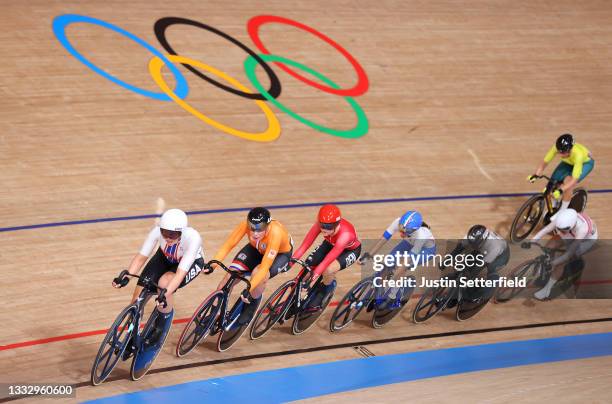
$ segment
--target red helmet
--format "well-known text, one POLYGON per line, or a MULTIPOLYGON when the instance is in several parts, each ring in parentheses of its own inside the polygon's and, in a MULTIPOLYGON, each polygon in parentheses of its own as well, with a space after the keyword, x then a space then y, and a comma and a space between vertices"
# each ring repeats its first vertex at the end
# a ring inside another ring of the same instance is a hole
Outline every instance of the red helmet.
POLYGON ((328 204, 321 207, 319 211, 318 217, 318 221, 321 223, 332 224, 340 222, 341 218, 341 213, 339 208, 336 205, 328 204))

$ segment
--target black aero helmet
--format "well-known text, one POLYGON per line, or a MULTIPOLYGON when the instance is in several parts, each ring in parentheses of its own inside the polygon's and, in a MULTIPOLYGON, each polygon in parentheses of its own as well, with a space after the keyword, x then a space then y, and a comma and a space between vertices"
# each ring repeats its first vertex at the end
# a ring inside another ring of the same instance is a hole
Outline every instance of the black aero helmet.
POLYGON ((271 220, 271 216, 270 212, 265 208, 261 207, 257 207, 250 210, 247 216, 247 221, 249 226, 252 231, 262 231, 266 229, 271 220))
POLYGON ((469 244, 472 248, 477 249, 481 248, 488 235, 488 231, 485 226, 479 224, 472 226, 469 230, 467 235, 467 239, 469 244))
POLYGON ((572 135, 568 133, 567 133, 558 137, 556 141, 556 149, 560 152, 564 153, 569 152, 572 148, 574 144, 574 140, 572 135))

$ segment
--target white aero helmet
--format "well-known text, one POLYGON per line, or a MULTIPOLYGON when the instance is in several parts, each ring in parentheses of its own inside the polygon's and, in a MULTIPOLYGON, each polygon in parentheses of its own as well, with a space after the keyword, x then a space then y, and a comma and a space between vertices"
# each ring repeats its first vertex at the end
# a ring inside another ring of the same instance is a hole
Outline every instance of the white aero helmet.
POLYGON ((163 229, 173 231, 181 231, 188 226, 188 222, 187 215, 182 210, 178 209, 169 209, 161 215, 160 224, 160 228, 163 229))
POLYGON ((566 208, 568 209, 563 210, 557 214, 555 220, 555 224, 556 228, 562 231, 568 231, 575 227, 578 217, 576 210, 570 208, 566 208))

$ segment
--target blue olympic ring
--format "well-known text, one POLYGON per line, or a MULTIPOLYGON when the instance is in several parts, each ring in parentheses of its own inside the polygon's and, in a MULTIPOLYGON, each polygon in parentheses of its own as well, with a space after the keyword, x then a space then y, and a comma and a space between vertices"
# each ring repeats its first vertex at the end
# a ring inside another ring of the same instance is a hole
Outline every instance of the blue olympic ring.
POLYGON ((129 84, 117 78, 98 67, 83 56, 71 45, 66 36, 65 28, 70 24, 79 22, 88 23, 101 26, 114 31, 132 40, 148 50, 154 55, 160 58, 170 70, 173 74, 176 80, 176 87, 174 92, 180 99, 184 99, 187 95, 189 91, 187 80, 182 74, 163 54, 146 42, 133 34, 121 28, 107 22, 91 17, 74 14, 66 14, 56 17, 53 21, 53 31, 59 41, 75 58, 95 72, 109 80, 129 90, 147 97, 163 101, 169 101, 173 100, 167 94, 163 93, 149 91, 129 84))

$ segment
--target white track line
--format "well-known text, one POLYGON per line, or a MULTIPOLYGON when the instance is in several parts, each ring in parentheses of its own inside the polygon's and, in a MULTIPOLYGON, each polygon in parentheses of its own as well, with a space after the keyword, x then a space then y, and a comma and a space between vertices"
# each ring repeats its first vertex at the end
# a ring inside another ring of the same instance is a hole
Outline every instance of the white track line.
POLYGON ((492 177, 486 172, 480 163, 479 159, 475 153, 472 149, 468 148, 467 150, 468 152, 472 157, 475 164, 480 171, 488 180, 493 182, 494 181, 492 177))
MULTIPOLYGON (((159 197, 157 200, 156 205, 156 215, 161 215, 165 210, 165 205, 166 207, 165 201, 163 198, 159 197)), ((160 219, 158 216, 155 220, 155 224, 156 226, 159 225, 159 221, 160 219)))

